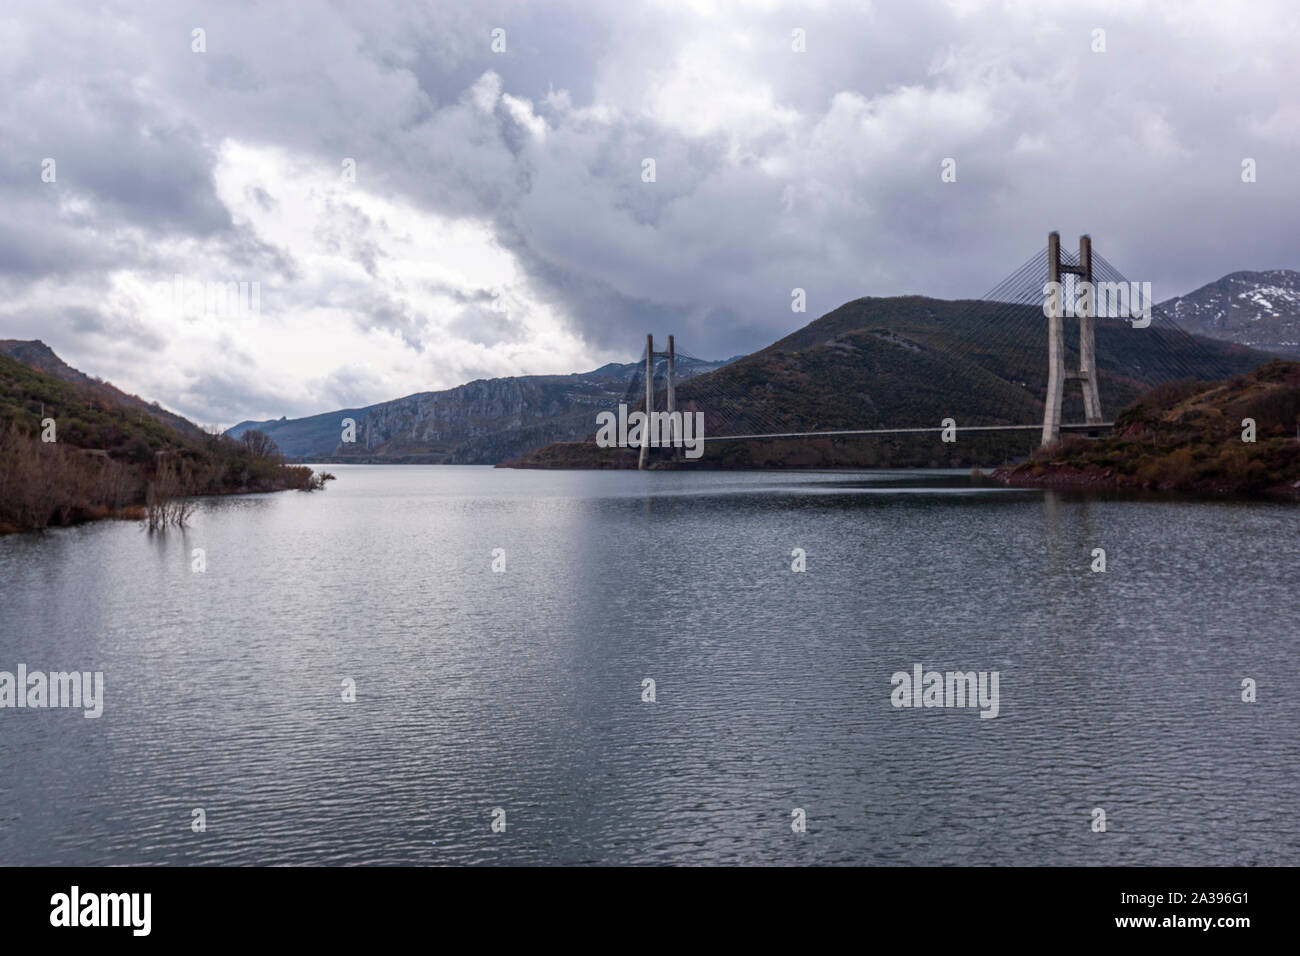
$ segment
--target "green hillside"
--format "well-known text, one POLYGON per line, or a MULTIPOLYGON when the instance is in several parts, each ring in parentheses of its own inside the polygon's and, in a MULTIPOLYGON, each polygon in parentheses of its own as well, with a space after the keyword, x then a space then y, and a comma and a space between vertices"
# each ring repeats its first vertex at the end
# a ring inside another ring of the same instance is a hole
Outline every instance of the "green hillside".
POLYGON ((117 460, 146 460, 162 449, 183 449, 194 441, 151 416, 58 378, 51 374, 34 369, 7 355, 0 354, 0 428, 15 429, 26 435, 39 435, 43 418, 55 419, 57 441, 78 448, 107 450, 117 460))
POLYGON ((994 476, 1011 485, 1078 488, 1132 488, 1212 494, 1300 498, 1300 363, 1274 360, 1245 375, 1221 382, 1183 382, 1155 387, 1117 417, 1114 433, 1098 442, 1071 437, 1034 455, 1029 461, 995 472, 994 476), (1243 440, 1243 420, 1254 421, 1254 441, 1243 440))
POLYGON ((106 388, 79 384, 31 367, 0 353, 0 533, 42 528, 104 517, 157 518, 158 507, 186 496, 317 487, 310 468, 287 466, 272 444, 255 438, 244 442, 206 433, 190 422, 182 432, 134 404, 116 401, 106 388), (53 421, 52 432, 44 423, 53 421))
POLYGON ((91 377, 68 365, 41 340, 0 340, 0 355, 6 355, 29 368, 76 387, 77 394, 86 400, 97 399, 100 406, 119 407, 129 412, 134 411, 155 419, 183 434, 193 437, 201 436, 203 430, 183 417, 135 395, 126 393, 107 382, 91 377))

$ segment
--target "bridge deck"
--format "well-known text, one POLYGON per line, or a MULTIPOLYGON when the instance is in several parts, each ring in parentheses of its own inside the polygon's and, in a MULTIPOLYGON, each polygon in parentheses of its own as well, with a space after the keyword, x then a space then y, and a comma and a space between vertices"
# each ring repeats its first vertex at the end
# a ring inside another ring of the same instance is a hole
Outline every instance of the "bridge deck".
MULTIPOLYGON (((944 427, 925 427, 842 430, 807 432, 774 433, 739 435, 706 435, 701 438, 705 441, 822 437, 901 434, 944 432, 944 427)), ((956 426, 957 432, 974 431, 1018 431, 1025 430, 1042 432, 1042 424, 1014 425, 956 426)), ((1059 426, 1062 431, 1087 431, 1108 429, 1113 427, 1113 421, 1092 424, 1064 423, 1059 426)))

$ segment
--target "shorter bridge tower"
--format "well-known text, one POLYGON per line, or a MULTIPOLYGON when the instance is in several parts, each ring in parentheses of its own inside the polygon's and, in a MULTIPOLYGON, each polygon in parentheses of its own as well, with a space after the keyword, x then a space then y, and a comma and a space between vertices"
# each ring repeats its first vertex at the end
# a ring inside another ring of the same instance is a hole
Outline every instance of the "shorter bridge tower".
MULTIPOLYGON (((670 413, 676 411, 675 380, 675 344, 673 335, 669 335, 667 351, 658 353, 654 351, 653 334, 647 334, 646 344, 645 395, 645 411, 647 419, 638 459, 638 468, 644 470, 647 466, 649 443, 648 439, 650 415, 654 410, 654 360, 658 357, 666 358, 666 411, 670 413)), ((671 434, 664 436, 671 447, 675 447, 672 443, 678 436, 671 434)))

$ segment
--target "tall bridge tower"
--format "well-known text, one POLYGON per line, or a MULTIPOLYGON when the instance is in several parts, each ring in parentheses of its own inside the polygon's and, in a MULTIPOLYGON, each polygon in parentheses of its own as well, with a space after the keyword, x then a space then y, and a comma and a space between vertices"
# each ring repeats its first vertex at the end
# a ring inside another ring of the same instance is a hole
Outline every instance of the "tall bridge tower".
MULTIPOLYGON (((1089 294, 1086 299, 1087 307, 1079 310, 1080 358, 1078 371, 1066 372, 1064 358, 1064 307, 1066 296, 1062 288, 1062 294, 1048 298, 1049 372, 1043 420, 1041 444, 1046 446, 1059 441, 1064 387, 1067 378, 1080 380, 1082 386, 1086 424, 1100 424, 1102 419, 1098 388, 1095 354, 1095 295, 1089 294)), ((1078 265, 1062 263, 1059 232, 1052 231, 1048 240, 1048 281, 1061 287, 1061 276, 1071 274, 1078 276, 1080 282, 1092 283, 1092 253, 1090 236, 1080 236, 1078 265)))

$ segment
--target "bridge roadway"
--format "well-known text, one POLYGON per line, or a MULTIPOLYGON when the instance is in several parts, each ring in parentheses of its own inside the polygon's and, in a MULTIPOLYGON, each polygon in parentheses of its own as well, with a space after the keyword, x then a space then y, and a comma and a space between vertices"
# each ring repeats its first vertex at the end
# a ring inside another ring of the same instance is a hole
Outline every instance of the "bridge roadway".
MULTIPOLYGON (((849 436, 906 434, 913 433, 933 433, 946 431, 944 427, 932 427, 931 426, 883 429, 837 430, 829 431, 774 433, 739 435, 703 435, 701 440, 710 441, 849 436)), ((1042 424, 1032 425, 985 425, 955 426, 958 433, 969 431, 1042 431, 1042 424)), ((1109 429, 1113 427, 1114 422, 1102 422, 1093 424, 1063 423, 1059 426, 1062 431, 1089 431, 1109 429)))

